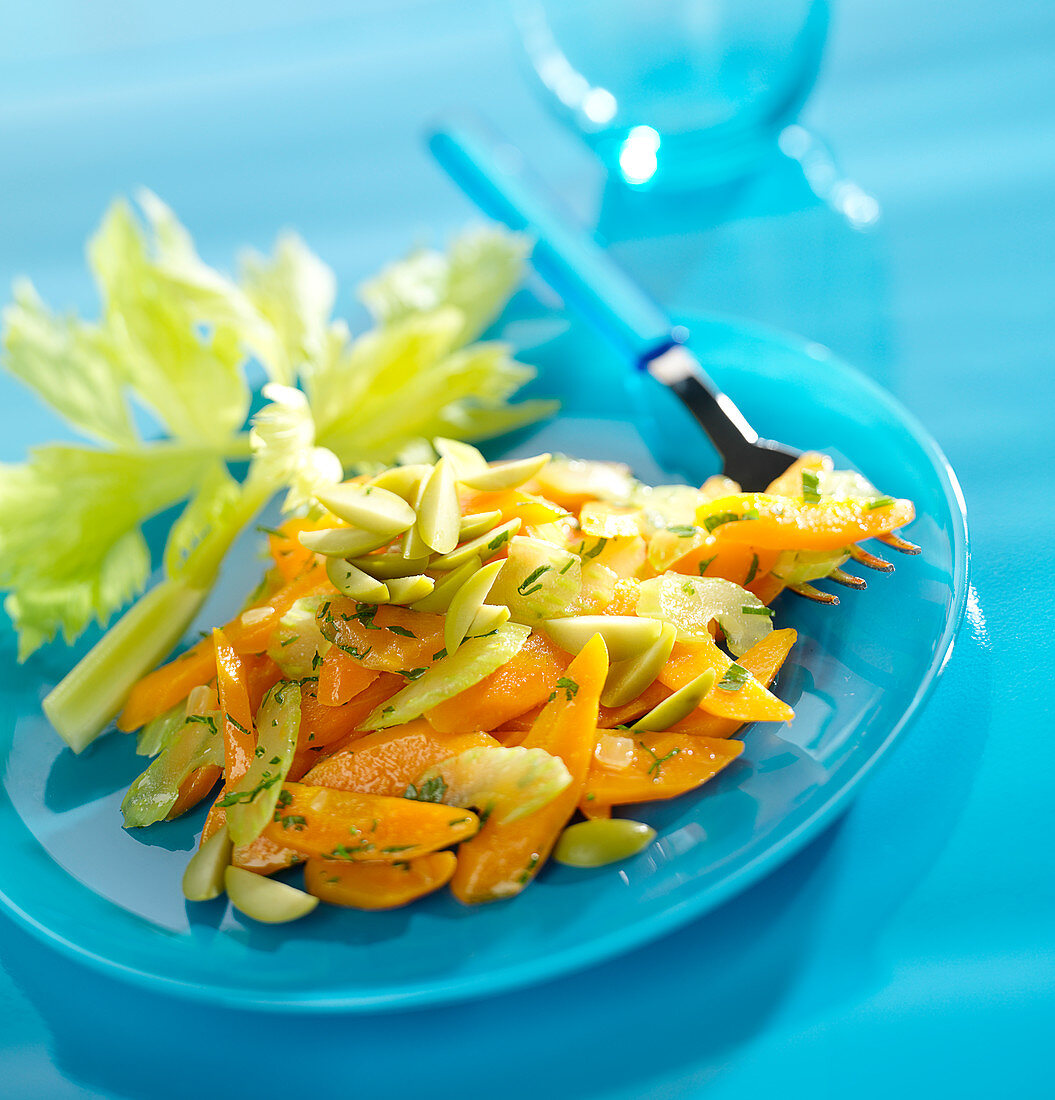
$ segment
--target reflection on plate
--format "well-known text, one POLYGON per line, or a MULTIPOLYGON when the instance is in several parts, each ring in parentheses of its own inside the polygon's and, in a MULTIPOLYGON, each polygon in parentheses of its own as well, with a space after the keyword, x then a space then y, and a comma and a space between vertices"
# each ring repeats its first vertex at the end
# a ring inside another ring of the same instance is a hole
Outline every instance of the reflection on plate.
MULTIPOLYGON (((763 434, 832 454, 838 465, 855 465, 885 491, 915 499, 919 518, 909 531, 924 555, 899 559, 894 576, 876 576, 867 593, 841 592, 842 606, 832 610, 786 596, 777 602, 777 624, 797 627, 800 636, 775 689, 798 713, 790 727, 752 726, 745 732, 746 753, 701 792, 634 811, 658 829, 657 841, 633 861, 587 872, 551 865, 530 889, 514 901, 468 910, 445 894, 392 913, 351 913, 325 907, 298 924, 276 928, 257 925, 217 902, 188 906, 180 894, 180 877, 204 812, 136 834, 121 830, 119 805, 124 789, 141 767, 129 738, 106 736, 79 759, 64 751, 40 715, 39 701, 70 661, 57 647, 22 670, 4 669, 0 812, 7 857, 0 864, 0 901, 16 918, 61 949, 130 979, 192 997, 251 1007, 371 1010, 447 1002, 536 982, 612 956, 664 933, 713 907, 791 855, 837 811, 852 788, 899 734, 926 698, 949 653, 965 604, 967 550, 962 498, 945 460, 929 436, 881 390, 821 349, 727 321, 694 322, 693 348, 763 434)), ((716 470, 713 455, 675 409, 659 408, 660 425, 650 422, 637 381, 588 334, 572 327, 523 355, 541 365, 537 390, 564 397, 565 415, 522 441, 518 451, 557 450, 580 456, 626 460, 645 481, 660 480, 677 470, 698 478, 716 470)), ((203 624, 223 620, 240 602, 258 567, 250 538, 227 568, 225 582, 203 614, 203 624)))

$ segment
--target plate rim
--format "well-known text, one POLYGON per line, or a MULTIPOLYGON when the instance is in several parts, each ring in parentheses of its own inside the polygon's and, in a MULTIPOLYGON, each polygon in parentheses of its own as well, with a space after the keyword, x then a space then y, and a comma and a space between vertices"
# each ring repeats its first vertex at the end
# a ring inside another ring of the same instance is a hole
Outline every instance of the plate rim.
MULTIPOLYGON (((965 615, 969 584, 970 552, 966 502, 958 479, 944 452, 927 428, 893 395, 863 371, 818 342, 760 323, 732 316, 702 312, 691 317, 693 326, 721 325, 764 341, 777 343, 815 360, 821 356, 828 365, 851 376, 856 384, 889 408, 924 452, 937 476, 949 508, 953 599, 944 628, 918 686, 905 709, 870 755, 795 828, 704 892, 690 896, 648 917, 540 959, 510 964, 483 974, 434 980, 420 989, 371 994, 335 995, 290 991, 274 996, 229 985, 201 985, 110 958, 76 942, 36 918, 9 896, 0 882, 0 909, 38 940, 57 949, 64 956, 110 978, 118 978, 148 992, 172 995, 186 1002, 269 1013, 295 1012, 309 1014, 399 1012, 460 1003, 476 997, 487 997, 539 985, 590 968, 667 935, 722 905, 792 858, 836 816, 918 716, 935 689, 950 658, 965 615)), ((17 814, 5 794, 0 797, 17 814)))

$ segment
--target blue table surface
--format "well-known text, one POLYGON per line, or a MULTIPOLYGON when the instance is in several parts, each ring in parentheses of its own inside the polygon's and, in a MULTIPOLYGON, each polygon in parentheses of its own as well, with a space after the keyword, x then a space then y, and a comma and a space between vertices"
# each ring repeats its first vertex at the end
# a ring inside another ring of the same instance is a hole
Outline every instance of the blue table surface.
MULTIPOLYGON (((972 534, 973 566, 967 623, 930 705, 842 818, 796 858, 711 917, 622 958, 546 986, 454 1008, 379 1017, 276 1018, 194 1007, 130 988, 57 955, 0 915, 0 1094, 6 1097, 157 1097, 307 1090, 324 1095, 661 1098, 1051 1095, 1050 1040, 1055 1019, 1055 861, 1052 842, 1055 741, 1051 499, 1055 481, 1055 6, 1040 0, 839 2, 825 69, 803 116, 809 156, 772 163, 753 182, 711 199, 632 199, 605 184, 586 148, 552 118, 521 65, 503 3, 396 0, 142 4, 129 0, 39 0, 0 11, 0 285, 26 271, 51 301, 89 307, 82 243, 110 197, 147 183, 191 226, 207 258, 226 264, 239 244, 267 245, 278 226, 294 225, 335 268, 344 289, 411 244, 441 240, 474 214, 423 151, 420 130, 437 109, 484 108, 644 285, 675 311, 713 310, 771 323, 827 345, 887 386, 931 429, 962 479, 972 534), (882 209, 871 228, 856 229, 833 197, 849 193, 882 209)), ((7 380, 0 381, 0 458, 15 459, 56 427, 7 380)))

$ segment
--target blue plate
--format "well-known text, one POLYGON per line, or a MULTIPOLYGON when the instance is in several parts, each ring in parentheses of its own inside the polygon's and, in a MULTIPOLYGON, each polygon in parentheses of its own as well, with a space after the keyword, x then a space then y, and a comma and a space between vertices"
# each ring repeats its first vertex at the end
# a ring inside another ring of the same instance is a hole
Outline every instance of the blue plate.
MULTIPOLYGON (((180 880, 203 814, 130 834, 119 826, 122 791, 142 766, 128 738, 108 735, 77 759, 60 745, 40 713, 40 700, 69 664, 70 656, 56 646, 19 671, 4 670, 0 828, 6 855, 0 863, 0 902, 25 926, 64 952, 126 979, 191 998, 255 1008, 373 1011, 454 1001, 533 983, 594 963, 654 938, 711 909, 792 855, 829 820, 923 704, 950 653, 965 603, 967 554, 963 499, 948 464, 929 435, 882 390, 817 346, 714 319, 693 322, 695 351, 762 433, 856 466, 886 492, 915 499, 919 516, 909 535, 924 548, 919 558, 899 557, 894 576, 872 575, 867 593, 841 592, 842 606, 831 610, 786 596, 777 603, 777 624, 796 627, 800 636, 775 688, 798 712, 789 726, 755 725, 746 731, 743 757, 700 792, 633 810, 659 830, 656 842, 632 861, 586 873, 551 864, 521 897, 471 910, 442 895, 394 913, 362 914, 324 907, 298 924, 274 928, 243 919, 220 901, 190 906, 181 898, 180 880)), ((624 459, 647 481, 685 470, 694 477, 716 470, 710 453, 676 410, 659 406, 658 421, 650 421, 635 380, 588 335, 560 321, 535 317, 509 324, 508 333, 541 368, 536 390, 564 397, 565 414, 517 446, 523 453, 543 447, 588 457, 624 459)), ((255 540, 246 540, 200 625, 228 618, 258 574, 255 540)))

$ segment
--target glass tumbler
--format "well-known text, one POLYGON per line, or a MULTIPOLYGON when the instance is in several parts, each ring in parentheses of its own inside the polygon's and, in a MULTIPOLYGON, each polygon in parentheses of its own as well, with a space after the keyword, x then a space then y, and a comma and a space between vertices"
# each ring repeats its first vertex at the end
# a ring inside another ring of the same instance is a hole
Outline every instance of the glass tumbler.
POLYGON ((613 173, 634 188, 668 187, 682 189, 725 182, 747 173, 774 148, 779 132, 795 118, 815 82, 827 34, 830 8, 826 0, 513 0, 515 19, 527 57, 560 114, 577 128, 613 173))

